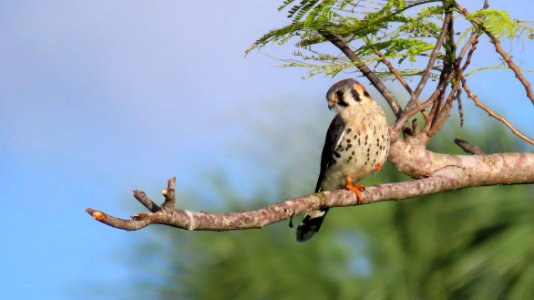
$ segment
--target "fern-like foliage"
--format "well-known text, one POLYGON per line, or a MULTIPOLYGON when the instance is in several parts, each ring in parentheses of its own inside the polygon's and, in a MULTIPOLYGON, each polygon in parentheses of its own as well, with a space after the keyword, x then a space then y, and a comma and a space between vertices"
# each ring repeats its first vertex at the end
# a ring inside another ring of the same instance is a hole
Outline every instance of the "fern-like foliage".
MULTIPOLYGON (((441 6, 431 6, 433 2, 442 3, 438 0, 360 0, 356 1, 340 0, 285 0, 278 10, 287 10, 291 23, 283 27, 272 30, 258 39, 245 53, 261 48, 269 44, 282 45, 292 40, 299 50, 294 52, 298 60, 285 60, 287 66, 309 67, 308 77, 321 73, 333 76, 342 71, 352 69, 352 64, 343 56, 331 56, 313 49, 317 45, 326 41, 317 31, 327 29, 346 41, 356 46, 355 51, 361 56, 363 61, 370 62, 379 60, 374 51, 381 51, 384 57, 397 59, 401 63, 408 57, 410 62, 415 62, 418 56, 424 56, 432 47, 431 38, 438 36, 440 27, 434 23, 442 14, 441 6), (408 15, 409 10, 421 6, 421 10, 415 14, 408 15)), ((406 75, 414 74, 413 69, 406 69, 406 75)), ((382 71, 376 68, 377 74, 382 71)))
MULTIPOLYGON (((245 54, 270 44, 281 45, 291 42, 298 48, 294 53, 296 59, 284 60, 286 66, 304 67, 309 69, 307 76, 313 76, 321 73, 334 76, 341 72, 356 72, 353 64, 344 55, 334 55, 320 51, 319 45, 327 41, 318 31, 327 30, 344 40, 363 61, 372 65, 374 70, 379 76, 388 77, 388 72, 379 62, 385 59, 396 62, 399 72, 406 76, 415 76, 421 74, 422 70, 417 68, 417 61, 428 56, 441 32, 442 22, 445 12, 443 0, 284 0, 278 9, 286 12, 291 21, 288 25, 272 30, 262 36, 247 49, 245 54)), ((517 32, 528 33, 530 37, 534 37, 534 30, 528 23, 513 21, 504 10, 484 9, 467 15, 467 20, 480 19, 484 27, 495 37, 514 37, 517 32)), ((443 59, 449 55, 445 51, 450 48, 444 47, 438 58, 437 70, 443 63, 443 59)), ((466 29, 466 33, 477 28, 466 29)), ((462 15, 455 13, 455 18, 462 15)))
POLYGON ((472 13, 466 16, 469 20, 478 19, 482 19, 482 24, 494 37, 499 38, 505 36, 511 39, 515 37, 516 23, 509 15, 506 11, 499 10, 495 9, 484 9, 472 13))

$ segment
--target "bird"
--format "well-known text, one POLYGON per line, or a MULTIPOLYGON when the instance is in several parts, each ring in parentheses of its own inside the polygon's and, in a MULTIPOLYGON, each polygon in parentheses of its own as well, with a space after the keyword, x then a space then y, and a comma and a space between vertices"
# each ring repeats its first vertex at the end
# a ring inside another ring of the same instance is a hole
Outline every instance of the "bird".
MULTIPOLYGON (((346 188, 356 193, 358 204, 364 203, 360 191, 364 189, 363 185, 354 185, 354 183, 381 169, 386 160, 389 149, 389 130, 384 111, 378 103, 371 97, 362 84, 350 78, 335 83, 327 92, 326 99, 330 110, 334 109, 336 113, 327 131, 321 158, 320 171, 316 186, 315 193, 342 189, 346 188)), ((315 210, 309 211, 296 229, 296 241, 304 242, 312 238, 319 230, 329 209, 325 207, 315 210)))

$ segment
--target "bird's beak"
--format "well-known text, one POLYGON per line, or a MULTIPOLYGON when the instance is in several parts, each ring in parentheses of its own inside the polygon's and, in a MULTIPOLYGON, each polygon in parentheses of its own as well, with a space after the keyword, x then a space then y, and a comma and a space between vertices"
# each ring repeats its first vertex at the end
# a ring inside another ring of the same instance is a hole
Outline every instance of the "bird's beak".
POLYGON ((329 98, 327 102, 328 102, 328 107, 331 111, 333 109, 336 103, 336 100, 332 97, 330 98, 329 98))

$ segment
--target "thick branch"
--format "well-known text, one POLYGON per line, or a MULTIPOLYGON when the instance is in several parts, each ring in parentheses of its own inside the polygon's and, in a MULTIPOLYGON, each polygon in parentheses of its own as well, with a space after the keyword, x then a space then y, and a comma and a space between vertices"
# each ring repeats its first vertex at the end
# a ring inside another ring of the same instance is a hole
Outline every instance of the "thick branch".
MULTIPOLYGON (((429 177, 407 182, 380 185, 367 187, 362 193, 365 204, 385 201, 400 200, 441 192, 455 190, 473 186, 505 184, 534 183, 534 153, 514 153, 483 155, 446 155, 424 151, 428 157, 416 157, 416 160, 422 159, 431 161, 436 166, 443 166, 436 170, 431 170, 429 177)), ((130 220, 117 218, 100 211, 89 208, 85 210, 96 219, 101 222, 116 228, 132 231, 140 229, 152 224, 162 224, 189 230, 204 231, 221 231, 260 228, 270 224, 276 223, 321 207, 354 206, 359 202, 352 191, 341 191, 324 192, 287 200, 261 209, 239 213, 215 214, 176 209, 172 210, 161 209, 155 212, 137 214, 130 220)))
MULTIPOLYGON (((336 207, 357 205, 358 201, 354 192, 341 190, 309 195, 284 201, 261 209, 239 213, 217 214, 212 214, 204 212, 194 212, 177 209, 171 212, 160 211, 153 213, 146 213, 133 216, 131 220, 116 218, 99 211, 89 208, 85 210, 99 221, 113 227, 130 231, 141 229, 151 224, 163 224, 188 230, 205 231, 221 231, 245 229, 261 228, 267 225, 288 219, 295 215, 299 215, 320 207, 336 207)), ((362 192, 365 204, 384 201, 399 200, 444 191, 456 189, 462 181, 451 171, 430 178, 393 184, 385 184, 368 187, 362 192)))
POLYGON ((534 183, 534 153, 502 153, 483 155, 457 155, 437 153, 426 149, 426 141, 429 137, 424 134, 420 134, 403 140, 400 139, 395 142, 391 143, 388 159, 401 172, 414 178, 421 178, 433 176, 438 171, 449 166, 456 166, 465 171, 466 179, 465 186, 497 185, 502 184, 529 183, 534 183))

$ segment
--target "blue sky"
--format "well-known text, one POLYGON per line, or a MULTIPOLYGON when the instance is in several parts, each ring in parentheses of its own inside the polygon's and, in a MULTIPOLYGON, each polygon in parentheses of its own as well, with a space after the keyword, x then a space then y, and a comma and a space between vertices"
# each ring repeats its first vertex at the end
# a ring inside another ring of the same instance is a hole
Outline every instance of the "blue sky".
MULTIPOLYGON (((304 70, 279 68, 279 62, 261 53, 254 52, 245 59, 242 53, 255 39, 268 30, 286 23, 285 13, 277 13, 278 2, 240 1, 207 1, 198 7, 184 1, 5 1, 0 2, 0 143, 0 198, 4 214, 0 231, 3 241, 0 248, 1 282, 0 298, 17 298, 66 299, 83 297, 91 284, 110 283, 124 284, 133 270, 118 259, 132 240, 143 237, 143 233, 129 233, 113 229, 93 221, 83 210, 88 206, 124 217, 142 210, 131 197, 131 189, 143 189, 156 200, 169 176, 177 176, 179 190, 201 192, 203 176, 213 170, 225 175, 233 186, 245 195, 274 176, 235 152, 235 144, 252 152, 263 147, 269 148, 269 139, 256 136, 247 129, 251 119, 261 118, 267 124, 291 126, 292 119, 275 124, 271 121, 273 110, 267 109, 266 102, 298 113, 299 107, 314 105, 323 108, 321 123, 331 117, 323 100, 325 91, 336 79, 320 76, 301 81, 304 70)), ((533 137, 532 105, 510 71, 474 75, 472 87, 481 97, 516 124, 526 133, 533 137)), ((534 10, 533 1, 517 0, 498 4, 511 11, 513 17, 528 19, 534 10)), ((533 68, 531 41, 506 46, 514 50, 514 58, 528 68, 533 68)), ((469 112, 466 124, 474 126, 487 118, 484 113, 476 112, 466 99, 469 112)), ((279 57, 288 57, 293 48, 267 48, 262 52, 279 57)), ((497 60, 495 53, 489 48, 482 50, 478 63, 497 60)))

